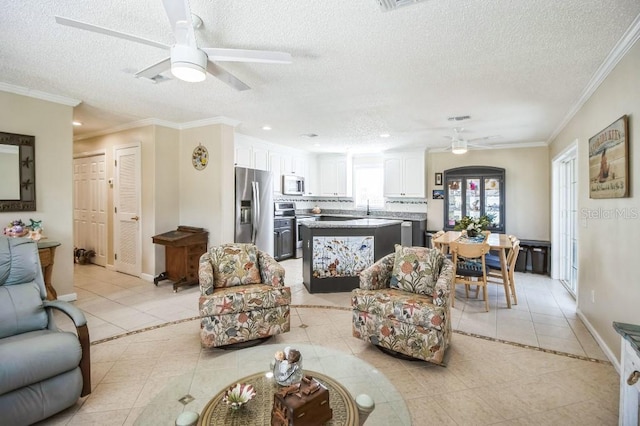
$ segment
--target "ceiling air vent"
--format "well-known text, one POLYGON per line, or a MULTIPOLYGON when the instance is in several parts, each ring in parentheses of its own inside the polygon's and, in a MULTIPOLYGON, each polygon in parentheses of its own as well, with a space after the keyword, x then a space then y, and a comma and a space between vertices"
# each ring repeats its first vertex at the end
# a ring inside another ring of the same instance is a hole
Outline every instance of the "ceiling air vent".
POLYGON ((377 0, 380 6, 383 11, 388 11, 396 9, 400 7, 410 5, 424 0, 377 0))

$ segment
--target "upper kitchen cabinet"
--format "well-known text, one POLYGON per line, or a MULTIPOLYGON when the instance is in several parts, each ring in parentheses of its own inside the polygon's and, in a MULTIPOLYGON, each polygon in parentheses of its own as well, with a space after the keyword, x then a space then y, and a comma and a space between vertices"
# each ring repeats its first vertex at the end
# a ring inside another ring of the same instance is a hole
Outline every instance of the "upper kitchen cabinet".
POLYGON ((319 176, 318 163, 316 159, 311 157, 307 159, 307 173, 305 176, 305 195, 310 196, 314 196, 319 195, 320 191, 319 186, 320 181, 319 176))
POLYGON ((236 143, 235 150, 235 165, 239 167, 251 168, 253 167, 252 162, 253 158, 252 157, 252 149, 250 146, 242 145, 236 143))
POLYGON ((453 229, 456 221, 465 216, 476 218, 485 215, 491 219, 493 224, 489 229, 493 232, 505 232, 505 172, 503 168, 471 166, 445 170, 444 174, 445 195, 444 206, 444 229, 449 230, 453 229))
POLYGON ((274 193, 280 194, 282 191, 282 180, 283 170, 282 165, 283 161, 282 158, 282 154, 275 152, 269 152, 269 168, 268 170, 272 173, 274 182, 274 193))
POLYGON ((324 155, 319 158, 320 196, 351 196, 351 169, 349 160, 346 156, 324 155))
POLYGON ((307 171, 307 159, 301 156, 291 155, 285 155, 283 163, 284 174, 306 177, 307 171))
POLYGON ((384 197, 425 198, 425 155, 424 151, 413 151, 407 152, 389 153, 384 155, 384 197))
POLYGON ((269 152, 265 149, 257 147, 243 141, 236 141, 235 146, 235 166, 255 169, 264 170, 268 170, 269 164, 269 158, 268 156, 269 152))
POLYGON ((269 171, 269 151, 262 149, 254 147, 253 150, 253 168, 261 170, 269 171))

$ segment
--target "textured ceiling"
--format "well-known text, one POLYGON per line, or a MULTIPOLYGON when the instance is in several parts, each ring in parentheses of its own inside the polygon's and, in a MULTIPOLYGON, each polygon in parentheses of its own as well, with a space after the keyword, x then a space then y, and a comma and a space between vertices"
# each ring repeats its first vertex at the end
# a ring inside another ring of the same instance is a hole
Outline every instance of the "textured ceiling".
POLYGON ((292 65, 227 63, 221 65, 253 88, 239 93, 210 75, 203 83, 186 83, 174 78, 157 84, 133 77, 133 73, 166 57, 168 52, 153 47, 55 24, 55 14, 170 44, 173 39, 161 0, 75 1, 4 1, 0 18, 0 82, 81 100, 74 116, 86 124, 74 133, 78 137, 135 121, 153 118, 179 124, 222 116, 239 121, 238 131, 261 139, 315 151, 374 151, 395 147, 446 147, 454 126, 464 127, 463 136, 468 139, 495 136, 483 144, 509 144, 547 142, 577 103, 589 82, 640 12, 639 0, 528 0, 429 0, 383 13, 375 0, 191 0, 191 11, 202 18, 205 26, 196 33, 199 47, 223 47, 287 51, 293 55, 292 65), (471 115, 467 122, 451 122, 447 116, 471 115), (320 135, 312 140, 301 135, 309 132, 320 135), (262 130, 263 124, 273 127, 271 131, 262 130))

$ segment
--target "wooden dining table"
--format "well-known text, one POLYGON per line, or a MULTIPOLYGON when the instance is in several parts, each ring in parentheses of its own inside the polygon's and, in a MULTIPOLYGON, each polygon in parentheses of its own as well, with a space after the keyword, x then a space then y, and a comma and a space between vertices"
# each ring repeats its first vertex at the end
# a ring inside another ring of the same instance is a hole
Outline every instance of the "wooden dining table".
MULTIPOLYGON (((511 298, 510 285, 507 266, 507 250, 512 249, 512 242, 507 234, 490 233, 487 239, 491 250, 496 250, 499 254, 501 267, 501 271, 507 303, 507 307, 511 309, 511 298)), ((447 231, 442 235, 432 240, 433 245, 440 245, 444 250, 445 246, 447 250, 450 243, 457 240, 463 233, 459 231, 447 231)))

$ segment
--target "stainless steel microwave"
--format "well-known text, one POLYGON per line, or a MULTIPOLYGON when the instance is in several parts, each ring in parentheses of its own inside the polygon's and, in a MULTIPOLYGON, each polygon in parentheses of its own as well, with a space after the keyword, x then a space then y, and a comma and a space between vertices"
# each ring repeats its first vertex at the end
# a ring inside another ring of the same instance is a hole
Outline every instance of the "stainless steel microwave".
POLYGON ((304 177, 299 176, 287 175, 282 175, 282 193, 285 195, 303 195, 305 191, 305 184, 304 177))

